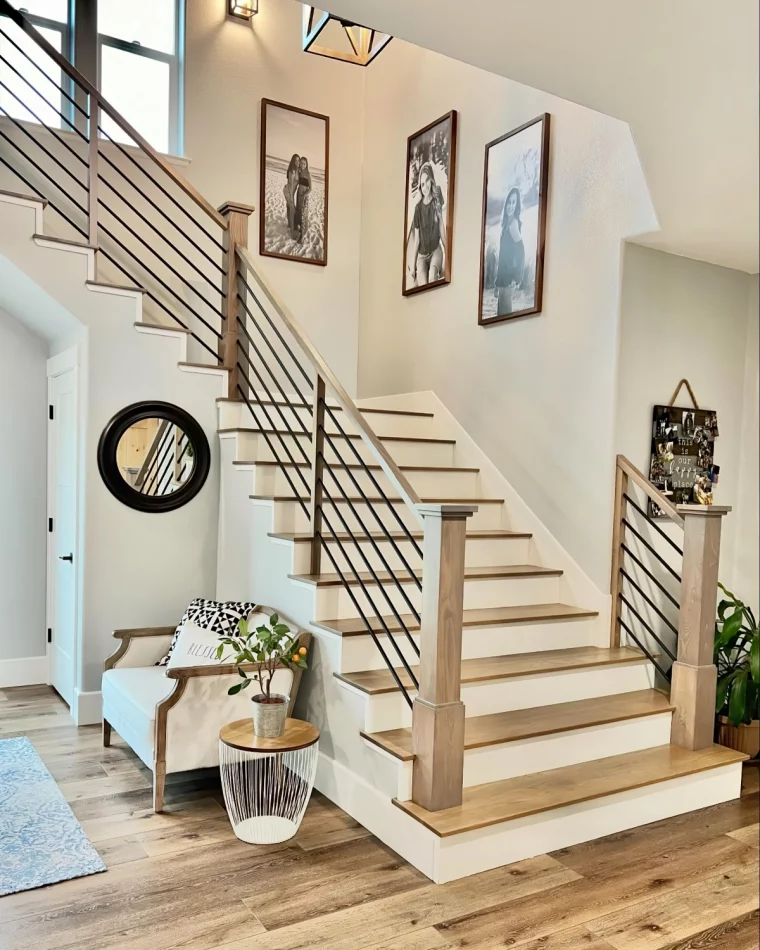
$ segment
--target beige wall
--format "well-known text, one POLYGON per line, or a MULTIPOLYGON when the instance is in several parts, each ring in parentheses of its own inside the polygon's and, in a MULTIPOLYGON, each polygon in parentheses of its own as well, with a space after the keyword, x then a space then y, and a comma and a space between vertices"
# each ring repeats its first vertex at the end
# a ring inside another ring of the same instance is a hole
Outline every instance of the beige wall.
MULTIPOLYGON (((688 378, 701 407, 717 410, 720 434, 716 443, 715 460, 721 466, 720 481, 714 492, 716 503, 734 506, 724 522, 720 577, 728 586, 734 585, 738 596, 758 605, 758 391, 757 278, 733 270, 627 244, 624 263, 616 436, 616 449, 646 473, 650 459, 652 405, 668 403, 680 378, 688 378)), ((690 405, 685 388, 679 396, 678 405, 690 405)))
POLYGON ((654 219, 634 146, 625 124, 466 65, 395 40, 367 72, 361 275, 360 395, 369 396, 433 389, 554 535, 602 589, 607 590, 613 470, 613 439, 621 238, 653 226, 654 219), (544 314, 485 328, 477 323, 484 143, 546 111, 553 116, 544 314), (400 294, 406 137, 453 107, 460 115, 452 284, 406 299, 400 294))
MULTIPOLYGON (((321 267, 266 258, 258 259, 262 270, 300 320, 349 392, 356 392, 358 337, 363 95, 364 70, 303 53, 301 46, 301 5, 290 0, 265 0, 251 26, 225 19, 226 0, 187 0, 185 153, 192 163, 182 172, 216 207, 228 199, 259 206, 259 136, 260 102, 263 96, 331 116, 331 126, 328 267, 321 267)), ((250 246, 258 257, 258 211, 250 218, 250 246)))

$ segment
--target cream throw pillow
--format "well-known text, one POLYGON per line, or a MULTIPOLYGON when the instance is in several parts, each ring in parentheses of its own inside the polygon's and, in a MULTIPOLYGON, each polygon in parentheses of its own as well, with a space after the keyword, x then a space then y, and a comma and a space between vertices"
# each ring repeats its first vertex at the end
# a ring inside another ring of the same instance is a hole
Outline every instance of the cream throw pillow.
POLYGON ((226 655, 232 652, 231 648, 226 647, 221 660, 217 658, 217 651, 220 644, 220 634, 216 631, 201 627, 191 621, 187 621, 182 626, 166 666, 167 669, 213 665, 219 665, 226 655))

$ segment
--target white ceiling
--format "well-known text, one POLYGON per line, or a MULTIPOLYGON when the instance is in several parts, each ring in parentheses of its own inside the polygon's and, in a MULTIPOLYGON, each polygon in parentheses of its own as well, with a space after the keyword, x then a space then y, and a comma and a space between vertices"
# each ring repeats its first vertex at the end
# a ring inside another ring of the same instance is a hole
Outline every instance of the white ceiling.
POLYGON ((675 253, 754 273, 758 271, 758 143, 759 139, 758 0, 554 0, 332 0, 330 7, 334 13, 389 32, 408 41, 624 120, 631 125, 661 226, 657 233, 639 237, 640 242, 675 253))

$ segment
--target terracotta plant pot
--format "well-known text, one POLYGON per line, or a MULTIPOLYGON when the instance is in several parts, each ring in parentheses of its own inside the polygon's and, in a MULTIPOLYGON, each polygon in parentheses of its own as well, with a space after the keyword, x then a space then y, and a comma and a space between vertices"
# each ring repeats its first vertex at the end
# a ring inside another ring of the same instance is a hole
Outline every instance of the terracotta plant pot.
POLYGON ((268 702, 262 693, 252 697, 252 713, 254 734, 261 738, 277 738, 283 734, 288 713, 289 697, 281 694, 271 694, 268 702))
POLYGON ((760 751, 760 720, 754 720, 749 724, 731 725, 726 717, 718 716, 718 744, 744 753, 753 758, 757 756, 760 751))

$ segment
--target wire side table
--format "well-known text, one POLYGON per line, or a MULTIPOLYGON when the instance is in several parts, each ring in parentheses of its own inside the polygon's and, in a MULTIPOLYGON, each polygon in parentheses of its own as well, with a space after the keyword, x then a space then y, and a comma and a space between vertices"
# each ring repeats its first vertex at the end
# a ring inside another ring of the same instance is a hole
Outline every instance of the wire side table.
POLYGON ((253 844, 275 844, 292 838, 298 830, 313 789, 318 756, 319 729, 307 722, 288 718, 283 736, 273 739, 254 736, 252 718, 227 723, 220 731, 220 770, 224 799, 234 832, 239 839, 253 844))

